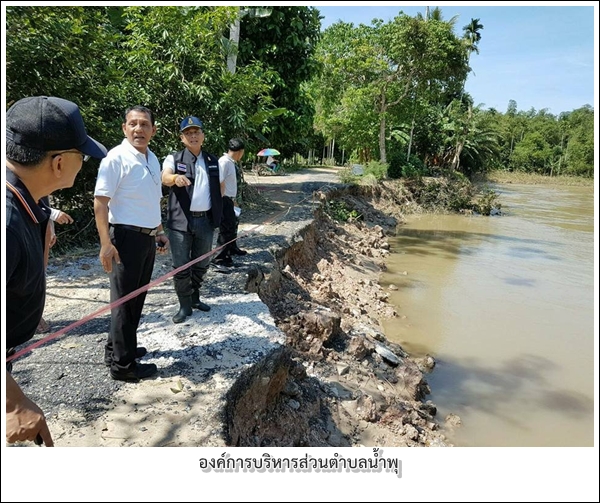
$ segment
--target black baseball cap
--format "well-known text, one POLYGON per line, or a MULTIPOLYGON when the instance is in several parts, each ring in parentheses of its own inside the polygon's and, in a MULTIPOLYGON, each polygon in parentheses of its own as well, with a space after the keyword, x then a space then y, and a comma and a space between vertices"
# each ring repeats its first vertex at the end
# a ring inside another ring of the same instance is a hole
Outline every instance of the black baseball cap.
POLYGON ((15 144, 44 151, 76 149, 83 153, 99 159, 104 158, 107 154, 107 149, 101 144, 87 135, 82 116, 78 107, 75 103, 64 99, 55 97, 39 96, 24 98, 13 104, 6 113, 6 138, 15 144))

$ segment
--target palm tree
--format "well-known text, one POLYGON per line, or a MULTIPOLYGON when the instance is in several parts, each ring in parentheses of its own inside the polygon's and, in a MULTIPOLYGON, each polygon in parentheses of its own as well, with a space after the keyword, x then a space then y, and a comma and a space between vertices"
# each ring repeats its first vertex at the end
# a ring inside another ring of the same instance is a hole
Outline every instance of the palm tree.
POLYGON ((442 10, 438 7, 435 7, 431 12, 428 18, 434 20, 442 22, 442 21, 447 23, 452 26, 454 26, 454 25, 458 19, 458 15, 453 16, 450 20, 446 21, 443 18, 442 10))
POLYGON ((469 24, 463 27, 464 33, 464 37, 467 43, 466 46, 469 56, 473 52, 479 53, 478 44, 481 39, 481 35, 479 31, 485 27, 479 23, 480 19, 479 18, 475 19, 472 18, 469 24))
MULTIPOLYGON (((465 48, 467 52, 467 63, 469 63, 470 57, 473 51, 479 54, 478 44, 481 39, 480 29, 483 29, 483 25, 479 23, 479 18, 475 19, 471 18, 470 23, 463 27, 464 33, 463 39, 465 42, 465 48)), ((462 85, 461 98, 465 88, 466 80, 467 76, 465 76, 465 80, 462 85)))
POLYGON ((426 21, 431 20, 429 19, 447 23, 453 26, 456 22, 459 16, 457 15, 453 16, 450 20, 446 21, 443 18, 442 10, 438 7, 436 7, 430 11, 429 6, 426 6, 425 18, 421 13, 417 13, 415 17, 420 20, 424 20, 426 21))

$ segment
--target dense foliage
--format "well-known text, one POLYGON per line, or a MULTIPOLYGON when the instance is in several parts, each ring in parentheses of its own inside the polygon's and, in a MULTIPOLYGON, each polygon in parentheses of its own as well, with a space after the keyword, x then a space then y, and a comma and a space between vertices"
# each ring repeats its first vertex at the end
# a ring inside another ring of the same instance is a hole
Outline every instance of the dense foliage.
POLYGON ((266 137, 268 145, 276 148, 285 156, 290 156, 296 152, 304 152, 314 144, 313 119, 314 112, 313 103, 305 88, 305 83, 317 74, 317 62, 313 56, 320 37, 320 23, 318 9, 311 7, 273 7, 269 16, 263 17, 246 17, 242 18, 238 61, 238 65, 261 64, 264 68, 272 71, 270 82, 270 98, 275 108, 283 110, 283 113, 268 118, 263 125, 262 133, 266 137))
MULTIPOLYGON (((89 133, 110 148, 122 140, 121 125, 125 109, 139 103, 154 109, 159 132, 150 146, 161 159, 179 146, 178 123, 187 114, 198 115, 206 125, 206 150, 220 156, 229 138, 235 135, 246 139, 248 158, 263 147, 272 146, 283 152, 282 159, 307 158, 323 153, 322 162, 361 162, 373 168, 375 177, 414 177, 461 172, 469 176, 492 169, 592 177, 594 152, 594 109, 589 105, 554 116, 545 110, 520 111, 512 100, 505 113, 476 104, 464 88, 472 57, 485 57, 484 23, 472 18, 457 35, 456 18, 445 20, 440 8, 411 18, 400 11, 391 21, 373 20, 370 25, 338 22, 321 32, 318 8, 301 6, 273 6, 258 8, 193 6, 187 7, 78 7, 10 6, 6 8, 6 107, 20 98, 33 95, 52 95, 74 100, 82 110, 89 133), (232 53, 238 58, 233 72, 230 67, 232 53), (239 41, 231 38, 236 25, 239 41)), ((78 177, 74 188, 56 193, 55 204, 74 216, 77 224, 61 231, 71 236, 94 237, 92 197, 98 163, 92 159, 78 177)))
POLYGON ((323 71, 310 85, 316 104, 315 126, 338 151, 328 154, 339 161, 342 151, 354 162, 365 163, 377 159, 388 165, 388 175, 392 177, 430 175, 459 172, 471 175, 493 169, 532 172, 549 175, 559 174, 593 176, 593 131, 594 111, 589 105, 555 116, 544 110, 517 111, 515 102, 511 101, 505 114, 473 104, 473 99, 464 89, 471 57, 480 57, 483 25, 476 18, 463 27, 462 38, 455 34, 455 18, 445 21, 440 9, 434 9, 430 16, 409 17, 401 13, 389 23, 374 19, 370 26, 339 22, 325 30, 316 54, 323 71))
MULTIPOLYGON (((309 136, 312 128, 312 111, 301 90, 302 81, 311 77, 311 49, 319 35, 318 15, 309 8, 272 8, 272 15, 261 22, 268 26, 289 25, 276 45, 280 54, 276 60, 299 62, 290 68, 269 60, 273 54, 265 49, 264 58, 241 58, 234 74, 227 70, 227 48, 224 42, 239 11, 236 7, 7 7, 6 37, 7 107, 20 98, 33 95, 59 96, 72 100, 80 106, 89 134, 111 148, 123 140, 122 126, 124 110, 133 105, 142 104, 154 110, 158 131, 150 146, 160 159, 180 146, 178 127, 182 117, 191 114, 199 116, 205 124, 207 151, 221 155, 230 136, 239 136, 246 140, 248 153, 270 145, 272 134, 284 152, 286 134, 293 134, 299 139, 309 136), (284 113, 287 126, 273 121, 273 117, 284 113), (286 77, 294 84, 286 86, 286 77)), ((54 194, 54 204, 72 215, 77 223, 60 231, 83 242, 94 237, 92 201, 98 163, 92 159, 77 178, 73 188, 54 194)))

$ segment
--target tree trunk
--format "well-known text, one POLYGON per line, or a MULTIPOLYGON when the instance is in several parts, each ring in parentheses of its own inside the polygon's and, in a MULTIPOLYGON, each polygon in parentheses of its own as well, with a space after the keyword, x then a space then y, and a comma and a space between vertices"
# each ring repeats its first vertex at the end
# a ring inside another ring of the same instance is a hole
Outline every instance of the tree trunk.
POLYGON ((467 138, 469 134, 473 114, 471 105, 469 105, 467 109, 467 114, 466 123, 463 127, 462 132, 462 139, 460 138, 457 140, 455 153, 453 159, 451 163, 451 170, 458 170, 460 165, 460 156, 464 147, 467 138))
POLYGON ((234 74, 236 70, 237 56, 239 44, 240 30, 240 18, 238 13, 238 16, 234 22, 230 26, 230 44, 229 53, 227 59, 227 65, 228 71, 232 74, 234 74))
POLYGON ((564 146, 564 142, 565 134, 563 131, 561 138, 561 148, 558 163, 557 175, 560 175, 562 171, 562 165, 564 146))
POLYGON ((409 144, 408 148, 407 157, 406 161, 409 162, 411 153, 412 144, 413 136, 415 121, 414 114, 413 116, 410 133, 409 144))
POLYGON ((380 129, 379 136, 380 158, 380 163, 386 163, 386 149, 385 136, 386 124, 385 113, 381 114, 380 129))
POLYGON ((451 163, 451 169, 454 170, 458 170, 460 161, 460 155, 462 151, 464 144, 464 142, 460 141, 458 142, 457 143, 455 153, 453 159, 451 163))
POLYGON ((385 89, 381 89, 380 103, 381 102, 379 113, 380 117, 379 145, 380 153, 380 163, 386 163, 386 146, 385 142, 386 120, 385 116, 387 109, 387 104, 386 100, 385 89))

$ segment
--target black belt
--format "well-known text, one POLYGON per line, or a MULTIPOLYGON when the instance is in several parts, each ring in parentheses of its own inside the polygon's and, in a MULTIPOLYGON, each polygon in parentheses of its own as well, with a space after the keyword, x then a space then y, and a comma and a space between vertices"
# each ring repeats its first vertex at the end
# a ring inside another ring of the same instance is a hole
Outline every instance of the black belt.
POLYGON ((207 216, 208 211, 199 211, 201 212, 195 211, 190 211, 190 215, 193 217, 194 217, 198 218, 207 216))
POLYGON ((152 236, 156 235, 158 231, 158 228, 147 228, 124 224, 113 224, 112 223, 113 227, 117 227, 133 231, 138 232, 152 236))

